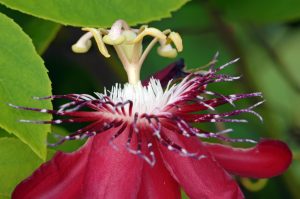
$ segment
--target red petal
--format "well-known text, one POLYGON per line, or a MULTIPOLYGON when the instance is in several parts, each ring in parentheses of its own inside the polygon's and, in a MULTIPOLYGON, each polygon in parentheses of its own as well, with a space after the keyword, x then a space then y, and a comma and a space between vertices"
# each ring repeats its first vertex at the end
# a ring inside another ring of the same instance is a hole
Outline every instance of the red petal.
POLYGON ((115 142, 119 147, 118 151, 112 148, 108 143, 112 135, 111 133, 114 129, 92 138, 79 150, 70 154, 58 152, 51 161, 44 164, 30 177, 18 185, 15 190, 12 197, 14 199, 18 198, 27 199, 41 198, 45 199, 50 198, 91 198, 95 199, 100 198, 136 198, 140 184, 142 167, 143 162, 138 157, 127 152, 123 146, 127 139, 126 133, 123 133, 115 142))
POLYGON ((272 140, 262 140, 254 147, 246 149, 236 148, 219 144, 211 144, 205 143, 208 150, 213 154, 216 159, 228 172, 242 176, 248 177, 259 178, 268 178, 282 174, 286 170, 290 164, 292 159, 292 154, 290 150, 286 144, 280 141, 272 140))
POLYGON ((193 199, 205 198, 206 199, 231 199, 244 198, 242 193, 239 188, 237 184, 227 172, 213 159, 209 153, 198 139, 193 137, 188 139, 179 137, 170 131, 164 131, 174 143, 176 143, 192 152, 199 152, 199 154, 205 155, 206 158, 199 160, 189 157, 183 157, 179 155, 174 152, 170 151, 165 147, 160 145, 160 149, 162 156, 167 168, 170 172, 173 177, 181 184, 186 193, 193 199))
POLYGON ((180 188, 178 184, 172 177, 169 172, 165 167, 160 155, 158 151, 156 149, 155 153, 156 157, 156 163, 154 167, 152 168, 149 164, 145 163, 143 169, 142 177, 142 181, 140 189, 138 196, 139 199, 165 199, 169 198, 174 199, 180 199, 181 195, 180 188))
MULTIPOLYGON (((152 75, 150 76, 152 77, 159 80, 162 86, 163 87, 167 86, 168 82, 172 79, 174 79, 186 76, 188 74, 182 70, 185 67, 184 60, 182 59, 175 62, 168 65, 168 66, 152 75)), ((150 78, 146 78, 148 79, 142 81, 142 85, 145 86, 147 86, 149 82, 150 78)))

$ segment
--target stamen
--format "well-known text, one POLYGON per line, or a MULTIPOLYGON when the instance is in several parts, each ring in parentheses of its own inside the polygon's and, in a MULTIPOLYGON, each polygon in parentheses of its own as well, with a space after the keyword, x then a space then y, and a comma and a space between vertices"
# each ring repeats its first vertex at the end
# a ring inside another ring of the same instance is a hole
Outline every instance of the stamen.
POLYGON ((151 28, 151 27, 149 28, 145 28, 142 32, 138 34, 136 38, 132 41, 132 43, 136 43, 141 41, 145 36, 149 35, 155 38, 161 39, 162 40, 166 40, 166 38, 167 38, 165 34, 159 30, 155 28, 151 28))
POLYGON ((72 46, 72 51, 76 53, 86 53, 90 48, 92 44, 91 40, 90 40, 93 36, 91 32, 89 32, 85 34, 73 45, 72 46))
POLYGON ((125 36, 122 35, 122 28, 125 27, 126 29, 130 29, 129 28, 126 22, 122 20, 117 20, 112 26, 108 34, 103 37, 103 41, 108 44, 113 45, 118 45, 124 42, 125 40, 125 36))
POLYGON ((161 31, 157 29, 152 27, 142 26, 138 30, 130 28, 127 23, 123 20, 117 20, 112 26, 110 30, 90 28, 85 28, 81 29, 89 32, 80 38, 76 44, 72 47, 75 52, 80 52, 82 53, 87 52, 91 45, 90 37, 94 37, 97 44, 99 50, 101 54, 108 58, 110 55, 107 50, 105 43, 111 45, 115 48, 117 54, 127 74, 129 83, 135 85, 140 81, 140 73, 141 67, 149 52, 158 41, 160 41, 162 45, 158 50, 159 54, 163 56, 170 57, 174 57, 177 55, 177 51, 179 52, 183 50, 182 40, 179 34, 170 30, 161 31), (143 53, 142 41, 144 37, 149 35, 154 38, 146 48, 143 53), (176 50, 171 45, 171 43, 174 43, 176 50), (165 35, 169 34, 168 37, 165 35))
POLYGON ((182 40, 180 36, 177 32, 171 32, 168 37, 168 39, 170 39, 174 44, 178 52, 180 52, 184 49, 183 48, 182 40))
POLYGON ((110 57, 110 54, 109 54, 105 45, 103 42, 102 37, 102 35, 100 31, 94 28, 83 28, 83 30, 91 32, 94 37, 97 44, 99 50, 101 54, 107 58, 110 57))
POLYGON ((157 51, 159 55, 163 57, 174 58, 177 56, 177 50, 172 47, 171 44, 166 44, 168 45, 163 45, 158 48, 157 51))

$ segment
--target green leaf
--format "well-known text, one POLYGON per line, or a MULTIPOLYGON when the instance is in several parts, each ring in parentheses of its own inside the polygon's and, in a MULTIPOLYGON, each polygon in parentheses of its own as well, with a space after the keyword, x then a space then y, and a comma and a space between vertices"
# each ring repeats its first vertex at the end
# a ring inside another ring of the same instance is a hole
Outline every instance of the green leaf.
POLYGON ((173 14, 171 18, 167 18, 160 21, 155 21, 151 23, 151 26, 155 27, 159 27, 161 30, 171 28, 179 33, 186 32, 190 34, 199 35, 199 34, 207 31, 213 25, 209 16, 207 13, 207 10, 203 7, 201 7, 198 1, 191 1, 183 6, 182 8, 173 14), (193 20, 186 20, 189 19, 197 19, 197 21, 193 20))
POLYGON ((46 140, 47 134, 50 130, 50 125, 40 125, 17 122, 21 119, 35 119, 47 120, 52 119, 50 115, 15 109, 6 104, 9 103, 30 107, 51 108, 51 103, 48 101, 39 101, 31 99, 34 96, 46 96, 51 95, 51 84, 41 58, 38 56, 30 39, 27 35, 22 32, 21 28, 10 19, 4 15, 0 13, 0 26, 6 28, 1 32, 0 43, 0 52, 1 56, 0 63, 0 110, 0 127, 10 133, 14 134, 30 147, 40 158, 45 159, 46 157, 46 140))
POLYGON ((32 39, 37 52, 41 55, 47 48, 51 42, 55 37, 61 26, 59 24, 40 19, 33 17, 29 17, 32 19, 27 20, 25 24, 22 27, 25 33, 27 33, 32 39))
POLYGON ((59 24, 44 20, 28 15, 22 13, 14 10, 9 9, 2 5, 0 5, 0 12, 1 12, 14 19, 14 21, 20 25, 25 33, 27 33, 31 38, 36 49, 39 54, 42 54, 47 48, 51 42, 54 38, 61 26, 59 24))
POLYGON ((242 21, 260 23, 260 24, 274 22, 280 22, 291 21, 297 19, 299 19, 300 15, 300 1, 296 0, 278 0, 268 1, 254 0, 250 1, 230 0, 225 1, 221 0, 214 0, 214 3, 218 6, 220 11, 229 17, 232 21, 242 21))
POLYGON ((7 133, 4 129, 0 128, 0 138, 3 137, 11 137, 11 134, 7 133))
POLYGON ((34 0, 1 0, 0 2, 9 7, 41 18, 61 23, 61 24, 77 26, 97 26, 106 27, 111 25, 116 19, 125 19, 129 24, 145 23, 154 20, 158 20, 164 17, 171 17, 170 12, 178 9, 188 1, 186 0, 163 0, 165 1, 157 0, 133 0, 129 1, 111 0, 110 1, 104 0, 93 1, 91 0, 78 0, 75 2, 71 0, 54 0, 50 1, 46 0, 40 0, 38 3, 34 0))
POLYGON ((4 129, 0 128, 0 138, 3 137, 12 137, 12 135, 6 132, 4 129))
POLYGON ((31 174, 43 161, 36 156, 35 156, 30 148, 16 138, 0 138, 0 177, 1 175, 0 182, 1 186, 0 187, 0 198, 6 197, 8 199, 11 193, 17 184, 31 174))
POLYGON ((291 75, 290 79, 294 79, 300 83, 300 79, 296 77, 298 73, 299 51, 299 47, 298 43, 300 40, 299 32, 282 34, 280 33, 281 36, 273 35, 266 35, 265 38, 267 43, 269 43, 271 49, 275 52, 283 64, 279 66, 274 66, 279 64, 274 62, 274 58, 270 56, 266 49, 260 44, 258 40, 250 37, 246 29, 242 34, 242 30, 240 30, 240 44, 242 44, 247 56, 248 66, 249 76, 252 76, 254 83, 258 86, 260 91, 262 91, 267 102, 266 104, 269 106, 277 117, 281 117, 284 121, 291 122, 295 119, 294 118, 299 112, 300 99, 299 94, 295 92, 281 73, 282 72, 275 67, 284 67, 291 75))

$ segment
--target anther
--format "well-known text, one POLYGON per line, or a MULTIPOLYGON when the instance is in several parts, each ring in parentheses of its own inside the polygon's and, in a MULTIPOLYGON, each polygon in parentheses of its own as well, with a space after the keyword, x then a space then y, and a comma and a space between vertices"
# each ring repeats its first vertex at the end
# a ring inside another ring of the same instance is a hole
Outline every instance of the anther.
POLYGON ((85 34, 73 45, 72 46, 72 51, 76 53, 86 53, 90 48, 92 44, 90 39, 92 38, 93 34, 90 32, 89 32, 85 34))
POLYGON ((94 37, 97 44, 99 50, 102 55, 108 58, 109 56, 110 58, 110 54, 109 54, 105 45, 102 38, 102 34, 101 34, 100 30, 98 30, 94 28, 84 28, 81 30, 88 31, 94 36, 94 37))
POLYGON ((149 35, 155 38, 157 38, 161 40, 166 40, 166 38, 167 38, 165 34, 159 30, 155 28, 145 28, 142 32, 138 34, 136 38, 132 41, 132 43, 136 43, 141 41, 145 36, 149 35))
POLYGON ((180 52, 184 49, 183 48, 182 40, 180 36, 177 32, 171 32, 168 37, 168 39, 170 39, 174 44, 178 52, 180 52))

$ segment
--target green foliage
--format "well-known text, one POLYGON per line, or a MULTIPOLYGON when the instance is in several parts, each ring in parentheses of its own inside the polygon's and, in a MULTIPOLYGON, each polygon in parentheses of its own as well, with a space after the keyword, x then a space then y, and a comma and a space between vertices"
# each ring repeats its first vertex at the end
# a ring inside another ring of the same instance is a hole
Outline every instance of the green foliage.
POLYGON ((264 24, 274 22, 282 22, 295 20, 299 19, 300 15, 300 1, 296 0, 279 0, 267 1, 253 0, 249 1, 231 0, 224 1, 222 0, 212 0, 219 8, 220 12, 224 13, 230 20, 235 21, 243 21, 260 24, 264 24))
MULTIPOLYGON (((13 134, 19 138, 31 148, 40 158, 45 159, 46 155, 46 139, 47 133, 50 130, 49 125, 44 125, 23 124, 17 121, 23 119, 33 119, 34 113, 14 109, 6 104, 11 103, 17 105, 22 105, 32 107, 38 107, 51 108, 51 103, 47 101, 36 101, 31 98, 34 96, 46 96, 51 95, 51 85, 47 75, 47 71, 44 66, 42 59, 38 56, 30 39, 21 29, 18 25, 1 13, 0 18, 0 26, 5 27, 5 31, 1 32, 0 43, 0 52, 1 56, 0 63, 0 68, 1 72, 0 77, 0 97, 1 101, 0 106, 0 126, 8 132, 13 134)), ((41 115, 40 119, 51 119, 51 116, 41 115)))
POLYGON ((0 198, 4 197, 8 198, 16 185, 23 179, 31 174, 43 161, 35 155, 28 147, 28 146, 19 140, 15 138, 0 138, 0 177, 1 175, 0 182, 1 186, 0 187, 0 198))
POLYGON ((41 55, 47 48, 50 43, 55 37, 56 34, 60 28, 60 25, 52 22, 47 21, 32 17, 31 19, 27 20, 25 24, 21 24, 22 27, 25 33, 27 33, 32 39, 32 40, 37 52, 41 55))
MULTIPOLYGON (((293 79, 294 83, 297 85, 300 80, 297 76, 297 64, 298 60, 297 57, 299 48, 298 44, 299 38, 299 32, 288 31, 283 27, 276 27, 277 33, 274 33, 268 37, 263 36, 263 37, 258 34, 249 33, 247 29, 243 29, 237 25, 236 27, 236 31, 239 43, 245 53, 245 59, 247 59, 247 70, 250 77, 252 76, 253 84, 257 85, 264 94, 265 99, 268 101, 267 105, 280 117, 287 122, 292 122, 294 116, 298 114, 299 110, 300 100, 299 95, 289 83, 285 76, 286 75, 290 75, 289 80, 293 79), (284 66, 284 70, 280 69, 284 66), (277 97, 279 96, 286 96, 284 97, 277 97)), ((272 135, 276 137, 275 134, 272 135)))
POLYGON ((0 128, 0 137, 8 137, 12 134, 7 133, 4 129, 0 128))
POLYGON ((44 52, 50 43, 55 37, 56 34, 61 27, 62 26, 56 23, 44 20, 28 15, 24 14, 20 12, 9 9, 2 5, 0 5, 0 12, 1 12, 14 19, 14 21, 20 25, 25 33, 29 35, 38 53, 41 54, 44 52))
POLYGON ((25 0, 27 1, 19 0, 1 0, 0 2, 9 7, 42 18, 60 23, 66 25, 83 26, 109 27, 116 19, 125 19, 129 24, 145 23, 154 20, 158 20, 164 17, 170 17, 170 12, 178 9, 188 1, 186 0, 163 0, 165 1, 157 0, 146 1, 136 0, 127 1, 117 0, 102 0, 94 1, 78 0, 75 2, 71 0, 55 0, 51 1, 45 0, 39 1, 38 3, 34 0, 25 0))

